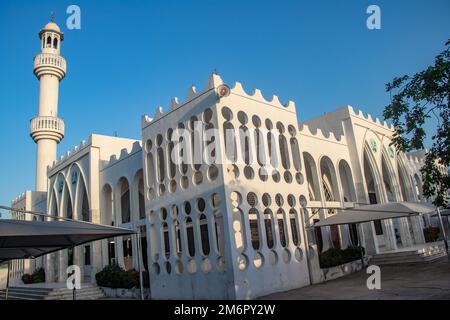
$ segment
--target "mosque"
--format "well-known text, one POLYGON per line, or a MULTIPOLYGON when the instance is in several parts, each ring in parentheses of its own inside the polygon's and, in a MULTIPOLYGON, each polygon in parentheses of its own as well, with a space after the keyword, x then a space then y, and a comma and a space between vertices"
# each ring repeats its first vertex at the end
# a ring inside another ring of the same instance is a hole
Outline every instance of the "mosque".
POLYGON ((96 223, 140 230, 140 244, 133 238, 121 237, 98 241, 36 259, 14 261, 13 275, 16 279, 38 267, 45 267, 47 282, 65 282, 67 265, 75 264, 81 266, 84 282, 95 282, 95 274, 107 265, 116 263, 128 270, 137 267, 137 248, 141 248, 144 269, 149 272, 152 299, 246 299, 309 285, 317 264, 310 263, 313 256, 330 248, 345 248, 352 245, 362 245, 369 256, 425 243, 424 228, 434 222, 429 219, 417 216, 363 223, 360 227, 349 225, 314 228, 314 223, 336 213, 336 209, 392 201, 423 201, 420 170, 424 157, 423 151, 407 154, 399 153, 390 144, 394 131, 393 127, 348 105, 307 121, 299 122, 294 102, 281 103, 276 95, 268 100, 258 88, 250 95, 239 82, 228 86, 215 71, 208 78, 203 88, 190 87, 184 100, 172 99, 167 109, 158 108, 153 116, 142 115, 141 137, 137 140, 94 134, 57 158, 57 146, 65 134, 64 121, 58 114, 58 85, 66 76, 66 61, 60 52, 64 36, 57 24, 51 21, 39 33, 41 51, 34 59, 34 73, 40 83, 39 112, 30 122, 30 136, 37 143, 36 186, 34 191, 27 191, 12 201, 12 207, 96 223))

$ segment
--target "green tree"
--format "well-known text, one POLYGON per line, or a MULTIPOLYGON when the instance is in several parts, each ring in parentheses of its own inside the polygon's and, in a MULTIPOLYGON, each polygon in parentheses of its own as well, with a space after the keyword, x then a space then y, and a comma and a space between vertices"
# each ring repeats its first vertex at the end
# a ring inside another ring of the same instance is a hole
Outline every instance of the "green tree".
POLYGON ((450 178, 448 172, 450 161, 450 111, 449 107, 450 93, 449 75, 450 71, 450 38, 445 45, 446 49, 436 57, 433 65, 411 76, 406 75, 396 78, 386 85, 386 89, 392 96, 391 102, 384 110, 384 119, 391 120, 395 128, 393 143, 398 151, 406 152, 411 150, 424 149, 424 140, 426 136, 424 126, 429 118, 433 116, 437 119, 436 131, 432 137, 432 145, 426 154, 425 162, 421 170, 423 182, 423 195, 428 198, 435 197, 433 203, 438 206, 446 206, 448 202, 447 193, 450 187, 450 178))

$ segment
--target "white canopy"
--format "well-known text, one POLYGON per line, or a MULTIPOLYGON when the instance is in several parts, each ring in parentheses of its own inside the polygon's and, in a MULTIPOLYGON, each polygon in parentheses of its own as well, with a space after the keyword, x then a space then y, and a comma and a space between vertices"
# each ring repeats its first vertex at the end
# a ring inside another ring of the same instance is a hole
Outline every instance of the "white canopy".
POLYGON ((436 209, 433 205, 426 203, 404 202, 389 202, 380 204, 366 205, 349 209, 341 210, 343 209, 338 209, 336 214, 318 222, 313 225, 318 227, 325 226, 347 224, 357 223, 403 217, 420 214, 432 213, 436 209))

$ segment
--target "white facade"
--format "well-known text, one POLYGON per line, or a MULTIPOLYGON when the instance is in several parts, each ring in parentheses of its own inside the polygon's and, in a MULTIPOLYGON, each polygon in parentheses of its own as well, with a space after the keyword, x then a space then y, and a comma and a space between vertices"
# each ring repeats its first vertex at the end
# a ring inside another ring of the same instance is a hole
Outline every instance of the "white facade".
MULTIPOLYGON (((336 208, 352 207, 361 204, 391 201, 422 201, 420 171, 423 154, 407 156, 394 150, 390 145, 393 128, 347 106, 299 125, 294 102, 282 104, 275 95, 269 102, 258 89, 249 95, 238 82, 231 89, 213 72, 201 92, 191 87, 184 102, 173 99, 165 113, 160 107, 153 118, 143 115, 141 125, 142 134, 140 140, 94 135, 50 165, 47 171, 46 210, 48 214, 141 230, 141 246, 145 269, 149 271, 152 297, 156 299, 248 299, 278 291, 293 289, 317 282, 318 252, 333 247, 341 248, 362 243, 369 255, 424 243, 423 227, 431 222, 418 217, 365 223, 360 230, 350 226, 326 227, 319 231, 311 228, 313 223, 334 213, 336 208), (184 140, 183 163, 175 163, 171 155, 184 140), (182 140, 174 136, 179 128, 188 130, 182 140), (226 134, 229 129, 237 129, 235 136, 226 134)), ((70 262, 82 266, 85 281, 95 281, 95 274, 108 264, 117 263, 126 269, 138 268, 135 238, 118 237, 48 255, 45 259, 47 282, 65 281, 65 269, 70 262)), ((17 199, 12 204, 19 209, 24 200, 17 199)))

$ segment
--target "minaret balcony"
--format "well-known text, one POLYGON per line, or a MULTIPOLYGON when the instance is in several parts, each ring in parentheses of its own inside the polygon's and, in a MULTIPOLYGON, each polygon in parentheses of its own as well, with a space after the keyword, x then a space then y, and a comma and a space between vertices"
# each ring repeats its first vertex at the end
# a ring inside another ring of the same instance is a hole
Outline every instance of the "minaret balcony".
POLYGON ((43 139, 50 139, 60 142, 64 136, 65 125, 63 120, 59 118, 50 116, 37 116, 30 121, 30 136, 36 141, 43 139))
POLYGON ((65 77, 66 71, 66 60, 62 56, 55 54, 46 53, 42 53, 35 56, 34 61, 34 71, 35 75, 39 78, 45 74, 51 74, 57 76, 61 81, 65 77))

